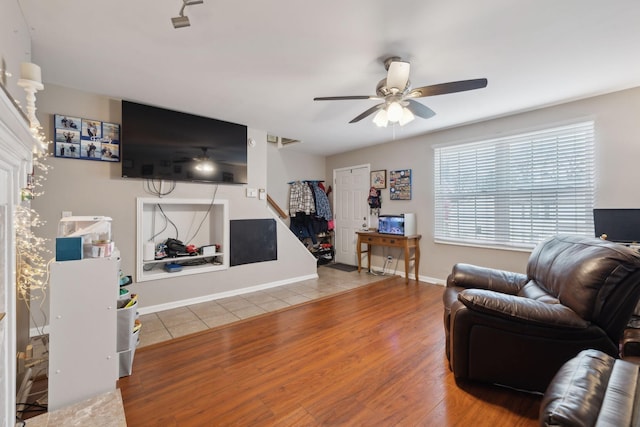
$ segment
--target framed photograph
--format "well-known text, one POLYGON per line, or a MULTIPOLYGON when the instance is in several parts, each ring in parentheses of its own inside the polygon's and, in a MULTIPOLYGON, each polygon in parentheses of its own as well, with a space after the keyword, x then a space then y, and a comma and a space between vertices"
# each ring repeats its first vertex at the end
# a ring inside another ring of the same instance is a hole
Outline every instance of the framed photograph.
POLYGON ((120 162, 120 124, 104 122, 94 120, 55 114, 54 119, 55 138, 54 153, 55 157, 73 158, 78 159, 116 162, 120 162))
POLYGON ((370 174, 370 183, 371 187, 378 189, 382 189, 386 188, 386 170, 377 170, 375 171, 371 171, 370 174))
POLYGON ((406 169, 402 170, 391 171, 390 174, 389 184, 390 190, 390 200, 411 200, 411 169, 406 169))

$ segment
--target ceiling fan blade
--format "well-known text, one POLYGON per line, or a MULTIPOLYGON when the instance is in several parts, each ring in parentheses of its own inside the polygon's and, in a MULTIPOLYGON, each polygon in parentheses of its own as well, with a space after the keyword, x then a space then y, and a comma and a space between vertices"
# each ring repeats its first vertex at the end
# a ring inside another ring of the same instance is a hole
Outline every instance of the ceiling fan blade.
POLYGON ((486 78, 482 78, 480 79, 476 79, 459 81, 426 86, 414 89, 406 96, 410 98, 415 98, 439 95, 478 89, 486 87, 488 82, 486 78))
POLYGON ((386 82, 386 86, 390 89, 394 88, 398 89, 399 92, 403 92, 405 89, 409 80, 410 64, 409 62, 401 61, 391 61, 389 65, 386 82))
POLYGON ((419 117, 426 119, 433 117, 436 113, 431 109, 423 104, 409 98, 407 101, 409 103, 407 107, 413 114, 419 117))
POLYGON ((334 96, 332 97, 316 97, 315 96, 314 101, 335 100, 351 100, 370 99, 381 99, 380 97, 374 96, 334 96))
POLYGON ((368 109, 350 121, 349 123, 354 123, 359 121, 370 115, 378 110, 382 108, 387 104, 384 103, 380 103, 368 109))

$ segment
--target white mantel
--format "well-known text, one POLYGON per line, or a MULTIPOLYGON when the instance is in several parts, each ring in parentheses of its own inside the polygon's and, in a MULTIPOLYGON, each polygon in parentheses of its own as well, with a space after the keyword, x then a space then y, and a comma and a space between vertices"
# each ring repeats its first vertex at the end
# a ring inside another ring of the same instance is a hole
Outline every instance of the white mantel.
POLYGON ((15 231, 13 221, 14 208, 20 203, 20 190, 26 186, 27 174, 31 172, 33 153, 39 143, 30 131, 28 120, 21 110, 16 106, 4 87, 0 84, 0 427, 15 425, 16 365, 16 287, 15 283, 16 273, 15 231))

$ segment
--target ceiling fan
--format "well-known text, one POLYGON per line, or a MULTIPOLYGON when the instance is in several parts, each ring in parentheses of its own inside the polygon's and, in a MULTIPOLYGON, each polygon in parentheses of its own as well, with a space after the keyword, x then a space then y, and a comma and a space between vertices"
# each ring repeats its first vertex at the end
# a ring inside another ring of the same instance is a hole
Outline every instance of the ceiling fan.
POLYGON ((355 123, 377 111, 373 121, 379 126, 386 126, 389 122, 403 125, 413 120, 416 116, 426 119, 434 116, 435 112, 423 104, 419 103, 414 99, 425 97, 465 91, 483 88, 487 86, 487 78, 457 81, 432 85, 412 89, 409 78, 410 63, 398 57, 391 57, 383 61, 388 75, 377 84, 376 95, 350 96, 316 97, 313 101, 338 100, 352 100, 367 99, 384 101, 368 109, 353 119, 348 123, 355 123))

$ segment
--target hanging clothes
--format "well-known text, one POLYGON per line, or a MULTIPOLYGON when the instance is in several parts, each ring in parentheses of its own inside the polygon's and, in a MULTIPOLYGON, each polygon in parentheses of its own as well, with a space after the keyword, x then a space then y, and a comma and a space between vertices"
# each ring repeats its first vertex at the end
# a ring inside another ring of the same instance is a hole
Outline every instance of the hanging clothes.
POLYGON ((310 183, 310 184, 315 196, 315 208, 317 216, 323 218, 328 221, 332 219, 332 213, 329 201, 327 196, 325 192, 321 189, 318 181, 314 181, 310 183))
POLYGON ((307 216, 315 212, 315 205, 313 192, 308 184, 298 181, 291 183, 289 198, 289 213, 291 217, 295 217, 298 212, 304 212, 307 216))
POLYGON ((290 230, 301 240, 306 238, 310 238, 315 246, 317 243, 316 233, 313 227, 313 221, 311 215, 306 214, 302 212, 297 212, 297 215, 291 216, 290 221, 290 230))

